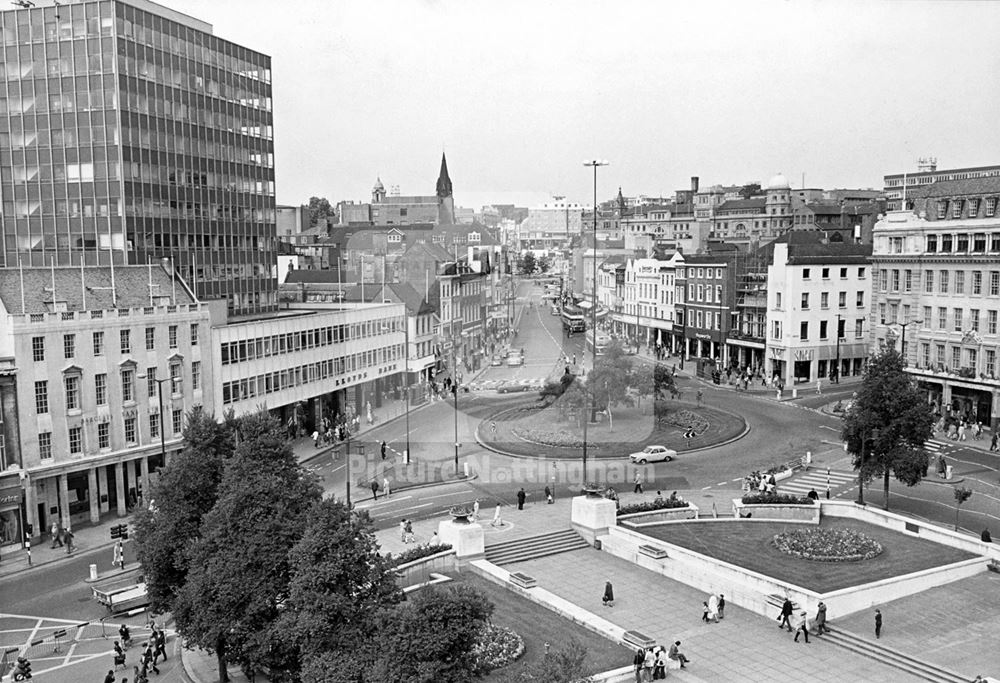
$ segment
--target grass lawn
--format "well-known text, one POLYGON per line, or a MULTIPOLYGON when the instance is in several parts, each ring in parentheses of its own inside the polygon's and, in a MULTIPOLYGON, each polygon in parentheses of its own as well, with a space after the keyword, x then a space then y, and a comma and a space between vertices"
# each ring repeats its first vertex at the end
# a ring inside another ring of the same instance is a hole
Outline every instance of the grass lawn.
POLYGON ((969 559, 976 555, 929 541, 853 520, 825 517, 821 522, 822 527, 848 527, 861 530, 882 544, 883 552, 876 558, 858 562, 826 562, 806 560, 782 553, 772 546, 771 539, 775 534, 791 529, 802 528, 800 524, 760 522, 673 525, 646 529, 641 533, 700 553, 822 594, 837 590, 969 559))
POLYGON ((507 667, 495 671, 480 680, 493 683, 501 680, 511 668, 516 668, 522 662, 530 663, 541 660, 545 652, 544 643, 549 643, 553 647, 559 647, 575 637, 587 650, 586 671, 589 675, 631 664, 632 651, 619 645, 561 617, 557 614, 487 580, 467 572, 453 575, 455 581, 445 587, 459 582, 479 588, 495 605, 493 623, 514 629, 522 638, 526 647, 523 656, 507 667))

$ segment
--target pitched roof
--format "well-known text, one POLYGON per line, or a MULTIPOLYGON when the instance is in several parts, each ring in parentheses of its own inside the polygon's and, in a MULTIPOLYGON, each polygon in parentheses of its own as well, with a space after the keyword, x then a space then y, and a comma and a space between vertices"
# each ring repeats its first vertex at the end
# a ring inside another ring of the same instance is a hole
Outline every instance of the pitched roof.
POLYGON ((432 242, 417 242, 406 249, 403 254, 402 258, 419 258, 423 256, 438 262, 446 262, 454 260, 454 256, 446 249, 440 245, 432 242))
POLYGON ((323 284, 336 284, 343 281, 343 275, 335 268, 331 269, 312 270, 308 269, 294 269, 287 272, 284 282, 290 284, 302 283, 323 284))
POLYGON ((752 210, 764 208, 766 203, 766 197, 755 197, 750 199, 728 200, 719 205, 716 210, 721 211, 752 210))
POLYGON ((432 232, 432 239, 444 244, 458 243, 485 246, 496 246, 501 243, 493 236, 487 227, 477 223, 470 224, 444 224, 436 226, 432 232), (479 233, 479 242, 468 242, 468 235, 473 232, 479 233))
POLYGON ((1000 193, 1000 176, 987 176, 989 177, 970 178, 959 180, 941 180, 913 189, 907 189, 907 199, 947 197, 961 195, 994 194, 1000 193))
POLYGON ((175 286, 168 271, 161 265, 153 266, 118 266, 114 268, 115 298, 113 301, 111 285, 111 268, 104 266, 85 267, 81 277, 81 268, 57 266, 53 269, 41 267, 0 269, 0 297, 9 314, 36 313, 49 313, 54 279, 56 301, 65 302, 69 311, 145 307, 150 305, 150 290, 154 297, 173 296, 176 291, 176 304, 187 304, 196 302, 179 276, 175 286), (24 311, 21 306, 21 283, 22 271, 24 287, 24 311), (86 306, 84 307, 84 284, 86 288, 86 306))

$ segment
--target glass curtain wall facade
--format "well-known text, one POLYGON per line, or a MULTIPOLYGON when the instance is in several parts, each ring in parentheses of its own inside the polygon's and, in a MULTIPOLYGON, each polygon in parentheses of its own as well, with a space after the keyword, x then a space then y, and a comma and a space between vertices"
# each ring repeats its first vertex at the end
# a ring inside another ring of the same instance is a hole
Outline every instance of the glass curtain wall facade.
POLYGON ((233 314, 255 313, 276 307, 276 242, 270 58, 212 35, 210 25, 142 0, 105 0, 0 11, 0 215, 3 267, 118 263, 143 264, 158 259, 173 259, 181 275, 206 299, 226 298, 233 314))

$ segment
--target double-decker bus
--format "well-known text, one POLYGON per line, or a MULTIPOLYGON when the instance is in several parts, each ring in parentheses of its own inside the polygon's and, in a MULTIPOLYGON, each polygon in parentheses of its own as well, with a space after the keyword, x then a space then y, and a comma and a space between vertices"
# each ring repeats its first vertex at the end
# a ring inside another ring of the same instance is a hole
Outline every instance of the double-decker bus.
POLYGON ((578 306, 574 304, 563 304, 561 311, 562 322, 564 329, 567 333, 580 332, 584 331, 586 327, 586 312, 578 306))
MULTIPOLYGON (((599 330, 596 333, 596 355, 603 355, 607 348, 611 344, 611 339, 609 335, 599 330)), ((586 347, 588 351, 594 351, 594 330, 588 329, 586 332, 586 347)))

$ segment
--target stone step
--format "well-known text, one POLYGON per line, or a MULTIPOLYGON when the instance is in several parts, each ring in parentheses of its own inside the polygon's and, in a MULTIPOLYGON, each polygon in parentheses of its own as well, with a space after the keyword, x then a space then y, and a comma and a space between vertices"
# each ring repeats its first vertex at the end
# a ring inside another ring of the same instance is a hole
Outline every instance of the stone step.
POLYGON ((564 529, 558 531, 487 546, 485 550, 486 559, 495 564, 508 564, 585 548, 590 545, 572 529, 564 529))
POLYGON ((840 629, 831 629, 831 631, 821 637, 837 645, 853 652, 899 669, 919 678, 936 683, 962 683, 971 680, 969 676, 964 676, 930 663, 916 658, 876 642, 871 641, 840 629))
POLYGON ((510 547, 518 547, 526 543, 548 538, 571 537, 579 538, 578 534, 570 527, 565 527, 553 531, 528 537, 524 537, 512 540, 488 544, 486 548, 487 552, 494 549, 498 550, 510 547))

